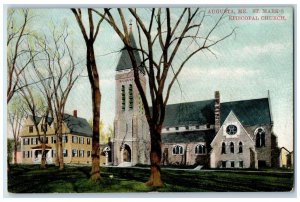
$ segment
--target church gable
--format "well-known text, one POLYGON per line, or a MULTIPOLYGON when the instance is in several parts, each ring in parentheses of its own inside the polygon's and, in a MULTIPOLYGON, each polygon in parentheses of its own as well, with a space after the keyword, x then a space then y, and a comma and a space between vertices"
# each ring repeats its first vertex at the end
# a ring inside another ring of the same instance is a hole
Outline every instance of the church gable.
POLYGON ((257 167, 257 155, 255 149, 255 144, 233 111, 232 110, 226 118, 217 134, 211 144, 212 149, 210 157, 211 159, 211 168, 248 168, 253 167, 251 168, 257 167))
POLYGON ((227 139, 231 140, 238 139, 243 139, 251 142, 254 144, 253 140, 252 139, 243 126, 233 111, 231 111, 226 118, 217 134, 211 143, 212 147, 213 147, 220 144, 220 141, 224 141, 227 139))

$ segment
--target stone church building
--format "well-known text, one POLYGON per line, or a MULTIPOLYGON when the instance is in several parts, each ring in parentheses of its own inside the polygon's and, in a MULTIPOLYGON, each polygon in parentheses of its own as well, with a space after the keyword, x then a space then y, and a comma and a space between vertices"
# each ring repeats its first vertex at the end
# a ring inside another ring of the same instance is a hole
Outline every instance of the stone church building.
MULTIPOLYGON (((221 102, 221 98, 220 94, 217 90, 213 99, 201 101, 172 104, 166 106, 166 114, 162 132, 162 165, 200 165, 207 168, 249 168, 268 167, 275 166, 276 162, 273 152, 277 147, 277 138, 272 132, 272 128, 273 124, 271 115, 270 102, 269 97, 265 98, 227 102, 221 102)), ((117 65, 115 79, 116 83, 115 92, 116 96, 114 125, 115 133, 111 143, 111 165, 123 165, 150 164, 150 138, 148 124, 144 115, 143 106, 138 90, 135 85, 133 71, 130 59, 126 50, 124 49, 117 65)), ((148 88, 144 69, 140 68, 140 79, 144 89, 148 88)), ((130 38, 133 47, 137 47, 131 31, 130 38)), ((141 58, 137 52, 135 56, 138 63, 141 64, 141 58)))

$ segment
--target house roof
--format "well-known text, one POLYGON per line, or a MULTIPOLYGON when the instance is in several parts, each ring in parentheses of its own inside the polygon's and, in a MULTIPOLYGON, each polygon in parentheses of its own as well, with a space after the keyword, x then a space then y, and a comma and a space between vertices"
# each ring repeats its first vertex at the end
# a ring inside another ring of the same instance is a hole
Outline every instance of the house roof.
MULTIPOLYGON (((88 123, 86 119, 79 117, 75 118, 74 116, 68 114, 64 114, 63 119, 69 129, 71 134, 77 135, 81 135, 89 137, 92 137, 92 130, 88 123)), ((47 121, 49 125, 51 125, 53 121, 53 119, 54 118, 48 117, 47 121)), ((36 117, 37 124, 38 123, 42 120, 42 117, 36 117)), ((33 120, 33 116, 30 116, 31 120, 33 120)))
POLYGON ((77 118, 73 116, 68 114, 64 114, 64 115, 63 119, 69 129, 71 134, 84 135, 82 136, 92 137, 92 130, 88 123, 86 119, 78 117, 77 118))
POLYGON ((262 98, 260 99, 245 100, 221 103, 221 122, 222 124, 230 112, 231 111, 233 111, 241 123, 245 126, 260 125, 267 124, 271 124, 271 117, 269 103, 268 98, 262 98))
MULTIPOLYGON (((53 118, 49 117, 47 117, 47 121, 48 125, 51 125, 53 121, 53 118)), ((36 117, 37 124, 39 124, 42 119, 42 117, 36 117)), ((33 118, 32 114, 31 116, 30 114, 29 117, 32 121, 34 121, 33 118)))
MULTIPOLYGON (((199 101, 167 105, 166 112, 164 123, 164 127, 170 127, 192 125, 215 124, 214 115, 214 106, 215 100, 207 100, 203 101, 199 101)), ((221 103, 221 125, 229 114, 232 110, 241 123, 245 126, 271 124, 271 118, 270 109, 269 105, 268 98, 260 98, 262 99, 257 99, 237 101, 227 102, 221 103)))
MULTIPOLYGON (((127 69, 131 69, 132 67, 133 66, 129 55, 128 52, 125 47, 121 50, 121 55, 116 68, 116 71, 126 70, 127 69)), ((145 73, 144 67, 142 65, 141 59, 138 51, 136 50, 135 49, 134 54, 135 58, 138 66, 140 67, 140 71, 143 73, 145 73)), ((134 37, 131 31, 129 34, 130 42, 133 48, 137 48, 134 37)))
POLYGON ((163 144, 164 143, 180 143, 199 142, 211 142, 214 136, 215 135, 213 130, 207 130, 203 131, 187 131, 183 132, 167 133, 161 135, 163 144))

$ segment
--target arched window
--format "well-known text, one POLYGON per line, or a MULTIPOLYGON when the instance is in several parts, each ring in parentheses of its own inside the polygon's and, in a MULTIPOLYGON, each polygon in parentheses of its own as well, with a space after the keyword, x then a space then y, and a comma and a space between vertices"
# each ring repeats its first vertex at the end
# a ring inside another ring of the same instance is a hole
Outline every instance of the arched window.
POLYGON ((133 109, 133 102, 134 104, 133 99, 133 86, 131 83, 129 86, 129 109, 133 109))
POLYGON ((242 142, 239 142, 239 153, 243 153, 243 146, 242 142))
POLYGON ((226 154, 226 146, 224 141, 222 144, 222 149, 221 154, 226 154))
POLYGON ((206 153, 206 149, 205 145, 200 144, 196 146, 195 149, 195 154, 205 154, 206 153))
POLYGON ((122 111, 125 111, 125 100, 126 99, 125 95, 126 97, 125 92, 125 87, 126 86, 122 85, 121 93, 122 101, 121 99, 122 103, 122 111))
POLYGON ((230 142, 230 152, 233 153, 234 153, 234 143, 232 142, 230 142))
POLYGON ((175 154, 182 155, 183 153, 183 147, 179 145, 177 145, 173 147, 173 155, 177 155, 175 154))
POLYGON ((258 128, 260 129, 257 129, 256 136, 256 147, 264 147, 265 145, 265 132, 262 128, 258 128))

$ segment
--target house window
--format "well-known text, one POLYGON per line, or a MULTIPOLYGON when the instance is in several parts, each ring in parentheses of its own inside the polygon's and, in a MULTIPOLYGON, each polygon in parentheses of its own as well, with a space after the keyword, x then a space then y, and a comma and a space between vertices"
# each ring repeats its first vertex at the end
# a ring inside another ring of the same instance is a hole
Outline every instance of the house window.
POLYGON ((221 164, 222 168, 226 168, 226 161, 222 161, 221 164))
POLYGON ((234 161, 231 161, 231 168, 234 168, 234 161))
POLYGON ((234 143, 232 142, 230 142, 230 152, 233 153, 234 153, 234 143))
POLYGON ((23 151, 23 156, 21 157, 25 158, 25 151, 23 151))
POLYGON ((239 153, 243 153, 243 146, 242 142, 239 142, 239 153))
POLYGON ((78 143, 78 137, 76 136, 72 136, 72 143, 78 143))
POLYGON ((56 143, 56 138, 57 137, 53 136, 51 138, 51 143, 54 144, 56 143))
POLYGON ((56 157, 56 150, 52 150, 51 153, 51 157, 53 157, 51 158, 56 157))
POLYGON ((33 126, 29 126, 29 133, 33 133, 33 126))
POLYGON ((243 161, 239 161, 239 167, 242 168, 243 168, 243 161))
POLYGON ((69 136, 65 135, 63 137, 63 143, 67 143, 68 141, 68 137, 69 136))
POLYGON ((30 151, 26 151, 25 154, 25 158, 29 158, 30 156, 30 151))
POLYGON ((133 98, 134 100, 133 95, 133 85, 131 84, 129 84, 129 109, 133 109, 133 102, 134 104, 133 98))
POLYGON ((87 144, 90 145, 90 138, 87 138, 87 144))
POLYGON ((188 130, 189 130, 189 126, 185 126, 185 129, 188 130))
POLYGON ((68 151, 69 150, 65 149, 63 151, 63 156, 66 157, 68 156, 68 151))
POLYGON ((84 150, 80 150, 79 155, 79 157, 84 157, 84 150))
POLYGON ((206 149, 205 145, 200 144, 196 146, 195 149, 195 154, 205 154, 206 153, 206 149))
POLYGON ((79 137, 79 144, 84 144, 84 138, 83 137, 79 137))
POLYGON ((179 130, 179 127, 175 127, 175 130, 179 130))
POLYGON ((78 155, 77 154, 77 150, 76 149, 72 149, 72 157, 77 157, 78 155))
POLYGON ((37 143, 37 138, 32 138, 32 145, 36 145, 37 143))
POLYGON ((173 155, 183 155, 183 147, 179 145, 177 145, 173 147, 173 155))
POLYGON ((167 126, 166 131, 169 131, 169 127, 168 128, 167 126))
POLYGON ((126 99, 125 95, 126 97, 125 92, 125 87, 126 86, 122 85, 121 93, 121 97, 122 101, 121 99, 122 103, 122 111, 125 111, 125 103, 126 105, 125 100, 126 99))
POLYGON ((38 140, 39 141, 37 137, 35 142, 37 143, 35 144, 38 144, 38 140))
POLYGON ((31 145, 33 145, 33 139, 35 138, 31 138, 31 145))
POLYGON ((90 157, 91 155, 91 151, 87 151, 87 157, 90 157))
POLYGON ((262 128, 258 128, 260 129, 257 129, 256 136, 256 147, 265 147, 265 132, 262 128))
POLYGON ((198 125, 196 125, 196 129, 199 129, 201 127, 198 125))
POLYGON ((29 138, 24 138, 23 141, 23 145, 29 145, 29 138))
POLYGON ((226 154, 226 146, 224 141, 222 144, 222 149, 221 154, 226 154))

